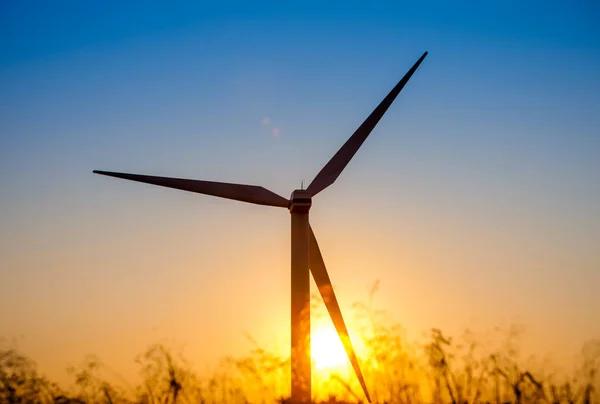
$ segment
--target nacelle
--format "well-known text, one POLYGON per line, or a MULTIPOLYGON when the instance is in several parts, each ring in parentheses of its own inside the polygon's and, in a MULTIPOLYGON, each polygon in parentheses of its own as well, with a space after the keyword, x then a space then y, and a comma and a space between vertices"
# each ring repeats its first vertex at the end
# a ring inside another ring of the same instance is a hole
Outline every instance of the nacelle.
POLYGON ((308 213, 312 204, 312 199, 310 194, 305 190, 296 190, 292 192, 289 203, 289 209, 291 213, 308 213))

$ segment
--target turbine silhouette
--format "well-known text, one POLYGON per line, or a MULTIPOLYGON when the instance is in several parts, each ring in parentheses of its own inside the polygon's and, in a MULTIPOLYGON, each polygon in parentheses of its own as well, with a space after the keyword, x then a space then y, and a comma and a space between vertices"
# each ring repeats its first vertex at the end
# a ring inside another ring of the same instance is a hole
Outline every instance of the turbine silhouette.
POLYGON ((310 320, 310 272, 313 277, 367 400, 371 402, 367 387, 324 262, 314 233, 309 223, 309 212, 313 197, 329 186, 333 184, 427 55, 426 51, 317 175, 307 188, 294 190, 289 200, 259 186, 122 173, 95 170, 94 173, 229 199, 261 205, 288 208, 291 214, 291 400, 293 404, 311 402, 310 320))

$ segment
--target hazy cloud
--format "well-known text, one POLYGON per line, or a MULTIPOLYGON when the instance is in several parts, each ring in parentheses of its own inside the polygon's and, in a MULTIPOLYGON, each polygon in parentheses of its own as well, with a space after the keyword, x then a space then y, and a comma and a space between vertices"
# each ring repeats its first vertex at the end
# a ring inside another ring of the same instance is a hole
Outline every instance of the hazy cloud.
POLYGON ((265 124, 265 126, 270 124, 270 119, 268 117, 264 117, 261 122, 264 126, 265 124))
POLYGON ((275 127, 272 131, 273 136, 278 136, 280 133, 280 129, 276 127, 276 129, 275 127))

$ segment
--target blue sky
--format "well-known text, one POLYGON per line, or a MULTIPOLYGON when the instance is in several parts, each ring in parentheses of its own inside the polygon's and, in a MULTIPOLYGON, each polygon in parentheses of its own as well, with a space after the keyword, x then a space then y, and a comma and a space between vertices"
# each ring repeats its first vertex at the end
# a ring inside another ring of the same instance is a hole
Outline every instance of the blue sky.
POLYGON ((100 169, 261 184, 285 196, 314 175, 426 49, 430 54, 337 183, 314 200, 312 220, 343 307, 364 296, 375 279, 382 279, 381 304, 410 329, 489 327, 517 319, 530 327, 530 345, 568 357, 587 339, 599 336, 598 301, 600 226, 600 49, 599 6, 593 2, 454 2, 438 1, 374 3, 360 2, 247 3, 103 2, 23 2, 2 3, 0 30, 0 318, 6 338, 25 335, 24 347, 53 373, 91 351, 124 368, 123 351, 135 354, 160 337, 186 341, 198 359, 237 351, 245 328, 267 343, 275 323, 287 337, 289 225, 286 213, 95 176, 90 171, 100 169), (203 352, 198 326, 189 325, 192 314, 199 324, 219 322, 202 336, 222 344, 222 352, 203 352), (221 302, 231 292, 248 314, 221 302))

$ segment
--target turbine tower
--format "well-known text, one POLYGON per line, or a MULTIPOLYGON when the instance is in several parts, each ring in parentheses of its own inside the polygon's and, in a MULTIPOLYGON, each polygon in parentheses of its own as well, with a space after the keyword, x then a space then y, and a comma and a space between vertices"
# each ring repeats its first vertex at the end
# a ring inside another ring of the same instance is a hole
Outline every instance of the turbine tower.
POLYGON ((307 188, 294 190, 289 200, 259 186, 122 173, 94 170, 95 173, 140 182, 250 203, 289 209, 291 216, 291 401, 295 404, 311 402, 310 312, 310 272, 313 277, 367 400, 371 402, 367 387, 324 262, 314 233, 309 222, 309 213, 313 197, 336 181, 338 177, 428 54, 425 52, 317 175, 307 188))

